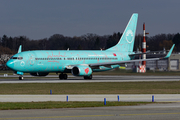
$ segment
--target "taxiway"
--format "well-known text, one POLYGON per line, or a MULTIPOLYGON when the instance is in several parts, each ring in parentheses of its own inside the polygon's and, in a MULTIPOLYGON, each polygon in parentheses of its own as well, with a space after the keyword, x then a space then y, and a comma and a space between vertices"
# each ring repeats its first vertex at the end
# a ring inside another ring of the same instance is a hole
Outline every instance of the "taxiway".
MULTIPOLYGON (((83 119, 84 120, 97 119, 101 120, 118 119, 132 119, 136 120, 143 119, 149 120, 154 119, 161 119, 165 120, 174 119, 180 119, 180 94, 154 94, 154 102, 172 102, 174 103, 148 104, 149 105, 132 106, 107 107, 81 108, 64 108, 60 109, 30 110, 0 110, 0 120, 5 120, 3 119, 10 120, 16 119, 27 120, 25 119, 31 120, 52 119, 56 120, 57 119, 79 120, 83 119)), ((0 84, 3 83, 72 83, 95 82, 131 82, 154 81, 180 81, 180 76, 108 76, 94 75, 93 80, 85 80, 81 77, 77 77, 69 76, 68 80, 59 80, 57 75, 49 75, 51 76, 40 78, 42 77, 36 77, 32 78, 31 76, 25 75, 25 80, 18 80, 18 76, 10 75, 7 78, 1 75, 0 84)), ((90 95, 85 95, 0 95, 0 102, 23 102, 54 101, 66 101, 66 97, 68 96, 68 101, 103 101, 105 97, 107 101, 117 101, 117 95, 113 94, 90 95)), ((119 94, 120 101, 138 101, 151 102, 153 94, 119 94)))
POLYGON ((154 119, 173 120, 178 120, 180 117, 180 103, 168 103, 164 104, 160 103, 162 104, 151 104, 135 106, 127 106, 107 107, 103 107, 83 108, 70 108, 52 109, 36 110, 38 109, 26 110, 1 110, 0 113, 0 120, 28 120, 38 120, 47 119, 60 120, 58 119, 65 120, 90 120, 94 119, 103 120, 111 120, 109 119, 117 120, 121 119, 122 120, 128 120, 126 119, 133 120, 150 120, 154 119))

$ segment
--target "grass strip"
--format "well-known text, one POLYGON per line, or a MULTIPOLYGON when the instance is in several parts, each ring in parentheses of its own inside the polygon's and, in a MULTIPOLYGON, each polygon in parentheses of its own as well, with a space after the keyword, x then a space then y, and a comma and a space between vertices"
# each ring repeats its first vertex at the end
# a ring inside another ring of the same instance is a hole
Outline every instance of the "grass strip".
POLYGON ((180 94, 180 81, 162 81, 158 82, 113 82, 107 83, 109 82, 99 83, 25 83, 5 84, 0 84, 0 94, 49 94, 50 92, 50 90, 52 90, 52 94, 180 94))
POLYGON ((14 103, 8 102, 0 102, 0 110, 10 110, 27 109, 46 109, 63 108, 74 108, 91 107, 98 107, 115 106, 130 106, 137 105, 148 104, 151 102, 106 102, 106 105, 104 105, 104 102, 54 102, 50 101, 48 102, 18 102, 14 103))

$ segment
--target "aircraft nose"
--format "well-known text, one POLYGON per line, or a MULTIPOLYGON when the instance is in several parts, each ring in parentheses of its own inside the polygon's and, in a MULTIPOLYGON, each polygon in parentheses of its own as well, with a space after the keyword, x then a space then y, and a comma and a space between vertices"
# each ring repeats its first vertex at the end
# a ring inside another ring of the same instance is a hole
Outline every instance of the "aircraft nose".
POLYGON ((10 60, 6 63, 6 65, 9 69, 13 69, 14 67, 14 62, 10 60))

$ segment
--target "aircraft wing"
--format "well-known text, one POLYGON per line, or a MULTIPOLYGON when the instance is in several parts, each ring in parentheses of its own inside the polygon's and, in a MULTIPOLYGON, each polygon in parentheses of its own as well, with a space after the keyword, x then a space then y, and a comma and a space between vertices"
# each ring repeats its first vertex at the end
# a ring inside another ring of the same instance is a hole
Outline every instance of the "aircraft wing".
POLYGON ((146 54, 150 54, 154 53, 165 52, 163 51, 146 51, 145 53, 139 52, 141 53, 128 54, 130 56, 136 56, 146 54))
POLYGON ((167 55, 165 57, 161 58, 157 58, 143 59, 137 59, 133 60, 121 61, 111 62, 97 63, 89 64, 90 67, 102 66, 111 65, 119 65, 125 63, 135 62, 144 61, 160 60, 164 59, 169 58, 172 52, 175 45, 175 43, 171 48, 167 55))
POLYGON ((130 56, 134 56, 146 54, 150 54, 150 52, 148 51, 144 53, 140 53, 128 54, 130 56))
POLYGON ((90 67, 101 66, 114 65, 119 65, 125 63, 137 62, 142 61, 146 61, 159 60, 164 59, 162 58, 153 58, 151 59, 140 59, 132 60, 124 61, 110 62, 98 63, 94 63, 89 65, 90 67))
MULTIPOLYGON (((121 61, 111 62, 97 63, 88 64, 84 64, 82 65, 88 66, 94 68, 98 68, 100 66, 105 66, 106 67, 107 66, 108 67, 112 65, 120 65, 120 66, 124 64, 125 63, 137 62, 141 61, 145 61, 160 60, 165 59, 170 57, 171 54, 175 45, 175 43, 171 48, 167 55, 166 56, 161 58, 157 58, 143 59, 137 59, 133 60, 121 61)), ((68 65, 67 67, 66 65, 66 69, 71 69, 75 66, 77 65, 68 65)), ((78 65, 80 64, 76 64, 78 65)))
MULTIPOLYGON (((110 67, 112 65, 120 65, 121 66, 126 63, 136 62, 143 61, 159 60, 164 59, 165 58, 153 58, 151 59, 139 59, 124 61, 110 62, 98 63, 94 63, 87 65, 89 64, 83 64, 83 66, 88 66, 94 69, 97 68, 98 70, 99 66, 110 67)), ((67 68, 65 69, 71 69, 75 66, 77 66, 75 65, 69 65, 65 67, 67 68)), ((77 64, 77 65, 81 65, 82 64, 77 64)))

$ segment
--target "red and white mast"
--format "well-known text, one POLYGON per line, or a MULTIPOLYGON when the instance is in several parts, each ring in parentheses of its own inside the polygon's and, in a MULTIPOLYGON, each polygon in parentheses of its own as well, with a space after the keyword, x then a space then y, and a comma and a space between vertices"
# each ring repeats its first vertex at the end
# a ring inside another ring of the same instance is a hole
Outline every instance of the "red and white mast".
MULTIPOLYGON (((146 35, 145 30, 145 22, 143 25, 143 36, 142 49, 142 53, 145 53, 146 51, 146 46, 145 33, 146 35)), ((143 64, 146 68, 146 61, 142 61, 142 66, 143 64)), ((143 54, 142 57, 142 59, 146 59, 146 54, 143 54)))

